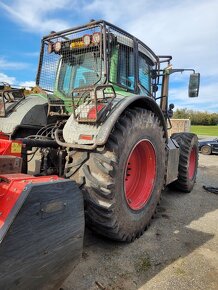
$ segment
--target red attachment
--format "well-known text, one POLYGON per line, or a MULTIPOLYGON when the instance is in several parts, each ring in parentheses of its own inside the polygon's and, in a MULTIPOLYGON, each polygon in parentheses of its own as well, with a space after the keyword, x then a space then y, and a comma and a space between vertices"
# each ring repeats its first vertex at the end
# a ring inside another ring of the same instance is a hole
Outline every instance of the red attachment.
POLYGON ((194 146, 191 151, 190 157, 189 158, 189 162, 188 175, 190 180, 192 180, 195 174, 196 168, 196 149, 194 146))
POLYGON ((10 213, 15 205, 18 199, 29 183, 35 183, 52 182, 52 181, 60 179, 58 176, 47 176, 35 177, 30 175, 22 174, 6 174, 4 175, 0 175, 0 229, 1 229, 10 213))
POLYGON ((155 181, 156 175, 156 154, 152 144, 147 140, 143 140, 138 142, 132 150, 130 154, 126 165, 125 174, 125 179, 124 183, 125 187, 125 194, 126 200, 130 208, 134 210, 138 210, 144 207, 148 201, 151 195, 155 181))
POLYGON ((0 132, 0 139, 9 140, 9 136, 4 133, 1 131, 0 132))
POLYGON ((21 157, 22 143, 23 142, 17 141, 8 140, 4 139, 0 139, 0 155, 7 155, 12 156, 21 157))
POLYGON ((89 110, 87 117, 87 119, 89 119, 93 120, 97 119, 97 113, 101 111, 105 106, 104 104, 98 104, 96 108, 96 106, 95 106, 89 110), (97 108, 97 111, 96 109, 97 108))

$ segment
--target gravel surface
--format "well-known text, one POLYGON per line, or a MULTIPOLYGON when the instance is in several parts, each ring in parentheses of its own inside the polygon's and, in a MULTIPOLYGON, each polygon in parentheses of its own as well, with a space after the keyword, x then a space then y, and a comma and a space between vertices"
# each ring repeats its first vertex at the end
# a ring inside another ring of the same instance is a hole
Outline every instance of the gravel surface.
POLYGON ((199 167, 197 181, 193 191, 189 194, 182 194, 178 192, 166 190, 163 194, 163 198, 159 207, 158 212, 150 227, 141 238, 130 244, 124 244, 110 241, 100 237, 86 229, 83 256, 77 267, 67 279, 62 286, 64 290, 84 289, 101 290, 123 289, 127 290, 134 289, 174 289, 178 290, 197 289, 207 290, 218 289, 218 195, 206 191, 201 187, 204 185, 218 187, 218 155, 204 156, 200 154, 199 167))

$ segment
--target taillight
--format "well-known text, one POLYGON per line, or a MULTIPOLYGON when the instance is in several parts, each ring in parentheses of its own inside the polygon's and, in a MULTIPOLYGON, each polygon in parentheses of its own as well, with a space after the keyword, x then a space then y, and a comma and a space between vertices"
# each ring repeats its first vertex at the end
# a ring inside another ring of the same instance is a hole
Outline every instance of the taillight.
POLYGON ((79 139, 81 140, 85 140, 89 141, 93 140, 93 135, 88 135, 80 134, 79 139))
POLYGON ((104 104, 98 104, 97 106, 93 106, 89 111, 87 115, 87 119, 89 119, 93 120, 97 119, 97 113, 101 111, 105 106, 104 104))

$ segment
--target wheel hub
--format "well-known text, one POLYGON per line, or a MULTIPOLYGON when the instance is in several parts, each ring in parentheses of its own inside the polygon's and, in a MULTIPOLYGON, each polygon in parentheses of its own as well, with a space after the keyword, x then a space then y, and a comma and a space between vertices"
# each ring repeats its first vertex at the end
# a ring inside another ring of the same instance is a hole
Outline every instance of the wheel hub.
POLYGON ((125 194, 126 200, 130 208, 134 210, 138 210, 144 207, 144 206, 148 201, 151 195, 153 188, 156 176, 156 154, 153 146, 150 141, 146 140, 140 140, 134 147, 130 153, 126 164, 124 184, 125 188, 125 194))

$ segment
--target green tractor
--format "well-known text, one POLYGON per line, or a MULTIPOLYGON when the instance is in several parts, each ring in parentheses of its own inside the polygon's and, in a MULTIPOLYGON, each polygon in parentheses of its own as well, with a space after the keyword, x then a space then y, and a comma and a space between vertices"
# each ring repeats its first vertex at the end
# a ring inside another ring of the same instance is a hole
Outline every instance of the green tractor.
POLYGON ((147 228, 159 202, 162 190, 168 185, 184 192, 190 192, 195 184, 198 162, 198 144, 196 135, 189 133, 178 133, 168 137, 168 130, 171 126, 170 119, 173 113, 173 104, 168 105, 168 88, 170 75, 176 72, 191 71, 189 86, 189 97, 198 97, 200 74, 191 69, 173 69, 170 63, 172 56, 158 56, 140 40, 123 30, 105 21, 91 21, 83 26, 59 32, 53 32, 42 39, 42 43, 36 82, 38 90, 26 97, 21 95, 17 106, 7 112, 4 108, 13 103, 13 91, 9 102, 2 91, 1 103, 3 103, 1 115, 0 130, 12 140, 22 141, 22 172, 26 173, 33 169, 33 175, 41 176, 54 175, 75 181, 81 190, 84 198, 86 223, 92 230, 102 235, 118 241, 129 242, 140 236, 147 228))

